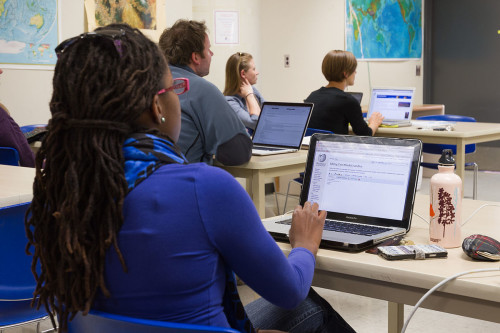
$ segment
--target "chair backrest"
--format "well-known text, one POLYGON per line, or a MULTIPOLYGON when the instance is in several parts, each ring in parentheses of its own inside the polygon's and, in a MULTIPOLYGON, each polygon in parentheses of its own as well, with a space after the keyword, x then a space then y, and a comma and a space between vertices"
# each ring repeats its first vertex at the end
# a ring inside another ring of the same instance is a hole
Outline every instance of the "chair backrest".
POLYGON ((31 270, 32 257, 26 254, 25 249, 28 241, 25 231, 24 218, 30 202, 0 208, 0 299, 7 300, 14 300, 29 299, 33 297, 33 292, 36 286, 35 280, 31 270))
POLYGON ((68 333, 85 333, 89 332, 98 333, 116 332, 125 333, 171 333, 175 332, 182 333, 212 333, 216 332, 225 333, 238 333, 238 331, 230 328, 225 328, 199 325, 175 323, 144 319, 134 318, 92 310, 88 315, 84 316, 80 313, 75 316, 68 324, 68 333))
POLYGON ((307 128, 306 131, 305 136, 310 136, 316 133, 331 134, 333 134, 333 132, 328 130, 319 129, 311 128, 307 128))
MULTIPOLYGON (((435 115, 421 116, 415 119, 417 120, 438 121, 463 122, 476 122, 476 119, 472 117, 459 115, 447 114, 441 114, 439 115, 435 115)), ((453 154, 456 154, 456 145, 431 144, 423 144, 423 152, 433 154, 441 154, 442 150, 447 149, 451 149, 453 152, 453 154)), ((475 152, 476 148, 476 144, 470 144, 465 146, 465 153, 467 154, 475 152)))
POLYGON ((48 315, 44 309, 37 310, 31 307, 31 302, 36 285, 34 277, 31 271, 31 267, 32 257, 27 255, 25 252, 26 245, 28 241, 25 233, 24 220, 25 215, 30 203, 21 204, 0 208, 0 330, 11 327, 44 319, 48 315))
POLYGON ((20 166, 20 159, 18 151, 14 148, 8 147, 0 147, 0 164, 16 166, 20 166))
POLYGON ((433 115, 421 116, 415 119, 417 120, 421 120, 440 121, 444 121, 465 122, 476 122, 476 119, 472 117, 459 115, 447 114, 441 114, 437 115, 433 115))

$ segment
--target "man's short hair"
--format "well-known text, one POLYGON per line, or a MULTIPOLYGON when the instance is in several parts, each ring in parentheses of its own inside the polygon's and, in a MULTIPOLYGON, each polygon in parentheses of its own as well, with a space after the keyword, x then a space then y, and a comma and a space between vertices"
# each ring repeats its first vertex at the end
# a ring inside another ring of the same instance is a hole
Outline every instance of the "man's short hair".
POLYGON ((204 58, 205 38, 207 32, 207 28, 204 21, 197 21, 181 19, 176 21, 173 26, 164 30, 159 40, 159 46, 170 64, 175 65, 189 65, 191 61, 191 56, 193 52, 199 53, 204 58))
POLYGON ((355 57, 352 53, 348 51, 337 50, 333 50, 328 52, 324 58, 322 64, 322 72, 327 81, 342 82, 346 77, 346 75, 349 76, 356 71, 357 65, 357 61, 355 57))

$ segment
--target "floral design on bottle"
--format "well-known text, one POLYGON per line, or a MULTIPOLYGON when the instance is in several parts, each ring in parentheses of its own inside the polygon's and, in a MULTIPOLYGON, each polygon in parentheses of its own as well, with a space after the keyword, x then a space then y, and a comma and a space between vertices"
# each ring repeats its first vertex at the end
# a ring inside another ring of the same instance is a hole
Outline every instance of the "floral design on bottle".
POLYGON ((445 237, 446 225, 453 224, 455 221, 455 207, 452 202, 452 196, 442 188, 439 188, 438 193, 439 210, 438 223, 443 225, 443 238, 445 237))
POLYGON ((430 221, 429 230, 430 242, 441 246, 445 248, 451 248, 458 247, 462 244, 461 231, 461 213, 462 191, 462 179, 453 172, 455 168, 451 150, 445 149, 439 161, 438 172, 431 177, 430 184, 430 221))

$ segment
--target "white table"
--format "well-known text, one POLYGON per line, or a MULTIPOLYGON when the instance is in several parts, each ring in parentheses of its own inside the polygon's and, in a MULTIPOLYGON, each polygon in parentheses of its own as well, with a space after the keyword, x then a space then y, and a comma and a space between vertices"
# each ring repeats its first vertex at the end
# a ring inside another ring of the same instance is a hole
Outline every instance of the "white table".
MULTIPOLYGON (((400 332, 404 321, 403 304, 414 305, 428 290, 441 281, 457 273, 470 270, 488 268, 499 268, 499 262, 488 262, 472 260, 464 254, 461 248, 449 249, 448 259, 405 260, 389 261, 376 255, 363 252, 355 253, 319 249, 313 285, 324 288, 385 300, 389 302, 389 332, 400 332)), ((462 276, 456 280, 450 282, 434 293, 423 303, 422 307, 435 310, 500 323, 500 271, 462 276)), ((463 237, 478 233, 488 235, 500 241, 500 207, 484 207, 463 228, 463 237)), ((414 216, 411 229, 407 238, 418 244, 429 244, 428 225, 419 218, 414 216)), ((418 194, 414 209, 420 216, 428 218, 429 208, 429 196, 418 194)), ((473 211, 486 202, 464 198, 463 205, 463 218, 469 217, 473 211)), ((287 255, 291 249, 289 243, 277 243, 287 255)))
POLYGON ((457 152, 455 156, 456 162, 456 173, 464 180, 465 150, 465 145, 470 144, 500 140, 500 123, 463 122, 455 122, 453 131, 437 131, 425 129, 421 129, 417 126, 404 127, 398 128, 388 128, 380 127, 375 134, 376 136, 406 138, 417 138, 421 140, 425 143, 430 143, 449 144, 457 146, 457 152))
POLYGON ((35 175, 35 168, 29 168, 16 166, 0 165, 0 207, 3 207, 31 201, 33 196, 32 192, 33 188, 33 183, 35 175))

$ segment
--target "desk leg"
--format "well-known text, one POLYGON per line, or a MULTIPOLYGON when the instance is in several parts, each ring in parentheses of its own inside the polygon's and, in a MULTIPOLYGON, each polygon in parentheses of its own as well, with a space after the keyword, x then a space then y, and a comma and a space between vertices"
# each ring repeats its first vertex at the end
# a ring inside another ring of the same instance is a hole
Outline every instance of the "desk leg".
POLYGON ((245 180, 245 188, 250 197, 253 198, 252 183, 253 178, 251 177, 246 177, 245 180))
POLYGON ((264 178, 265 178, 263 174, 257 170, 254 170, 252 178, 252 199, 257 210, 261 218, 265 218, 265 185, 264 178))
POLYGON ((403 327, 404 321, 404 305, 399 303, 389 302, 388 303, 388 333, 400 333, 403 327))
POLYGON ((462 179, 463 185, 465 182, 465 178, 464 180, 465 172, 465 145, 462 140, 458 140, 457 145, 457 152, 455 156, 456 161, 456 174, 462 179))

